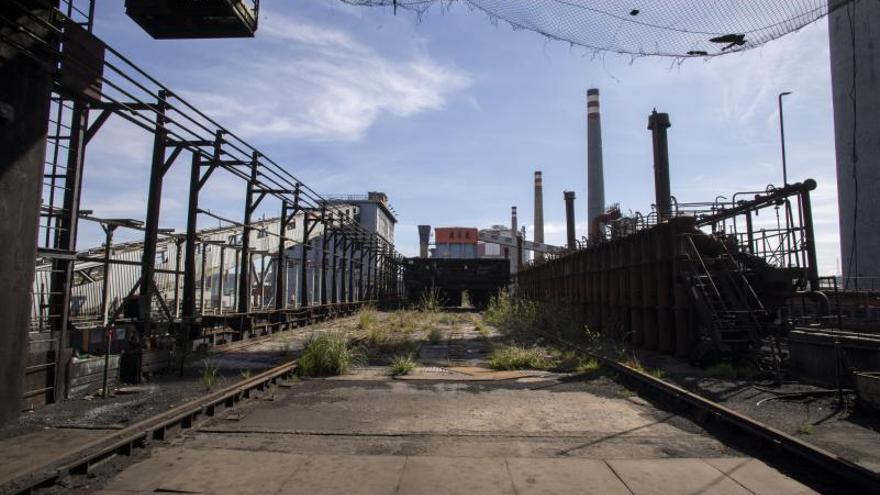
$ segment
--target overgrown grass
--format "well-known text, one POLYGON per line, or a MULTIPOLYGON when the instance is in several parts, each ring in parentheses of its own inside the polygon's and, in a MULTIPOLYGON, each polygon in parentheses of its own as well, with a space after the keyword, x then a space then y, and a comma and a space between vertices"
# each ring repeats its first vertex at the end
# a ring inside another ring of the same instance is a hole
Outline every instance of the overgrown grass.
POLYGON ((437 328, 433 326, 429 331, 427 336, 428 340, 432 345, 436 345, 440 343, 444 334, 437 328))
POLYGON ((435 313, 440 309, 441 305, 439 288, 431 287, 423 291, 421 295, 417 306, 419 311, 435 313))
POLYGON ((390 365, 389 374, 392 376, 398 376, 407 375, 416 368, 417 364, 411 355, 398 355, 393 358, 390 365))
POLYGON ((208 359, 203 359, 203 368, 201 376, 201 381, 206 391, 210 391, 217 385, 219 378, 219 370, 215 363, 208 359))
POLYGON ((498 370, 506 370, 529 369, 543 370, 551 368, 551 363, 546 359, 542 350, 538 348, 529 348, 513 345, 501 347, 493 351, 489 359, 489 364, 491 368, 498 370))
POLYGON ((298 361, 297 373, 301 376, 333 376, 347 373, 351 367, 365 363, 365 352, 360 346, 352 345, 343 333, 325 333, 312 337, 298 361))
POLYGON ((477 318, 474 321, 474 325, 475 329, 481 336, 485 338, 489 336, 490 332, 481 319, 477 318))
POLYGON ((375 326, 378 322, 378 315, 375 309, 371 308, 365 308, 360 311, 358 315, 358 321, 357 326, 360 330, 364 330, 368 331, 375 326))

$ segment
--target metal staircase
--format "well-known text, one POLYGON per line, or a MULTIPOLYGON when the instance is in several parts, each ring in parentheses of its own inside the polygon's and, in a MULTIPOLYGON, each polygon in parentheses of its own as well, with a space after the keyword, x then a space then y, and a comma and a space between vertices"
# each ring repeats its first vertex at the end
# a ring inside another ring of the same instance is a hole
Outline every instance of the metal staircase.
POLYGON ((764 332, 762 321, 766 316, 767 312, 749 282, 746 267, 733 256, 723 242, 713 242, 712 246, 717 248, 717 254, 711 255, 701 251, 690 234, 683 239, 685 257, 682 261, 682 274, 688 286, 689 297, 700 318, 700 341, 695 350, 697 359, 711 352, 726 354, 740 354, 747 353, 758 345, 764 332))

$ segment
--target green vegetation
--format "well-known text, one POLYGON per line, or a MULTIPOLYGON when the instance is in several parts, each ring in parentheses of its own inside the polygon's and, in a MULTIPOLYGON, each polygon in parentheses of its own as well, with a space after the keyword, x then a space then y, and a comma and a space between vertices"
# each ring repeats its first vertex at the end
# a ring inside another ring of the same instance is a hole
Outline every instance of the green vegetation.
POLYGON ((432 287, 423 291, 417 306, 419 311, 431 313, 435 313, 439 310, 441 305, 440 296, 440 291, 437 287, 432 287))
POLYGON ((411 355, 400 355, 394 357, 391 362, 389 373, 392 376, 398 376, 407 375, 416 368, 417 364, 411 355))
POLYGON ((543 370, 551 368, 551 363, 546 359, 542 350, 534 347, 529 348, 513 345, 501 347, 493 351, 489 359, 489 364, 491 368, 498 370, 506 370, 529 369, 543 370))
POLYGON ((428 340, 432 345, 436 345, 440 343, 442 339, 443 335, 441 331, 438 328, 434 327, 430 329, 430 330, 427 336, 428 340))
POLYGON ((219 370, 215 363, 209 359, 205 359, 203 362, 203 368, 201 377, 201 381, 206 391, 211 391, 216 385, 219 379, 219 370))
POLYGON ((365 353, 361 347, 352 345, 343 333, 326 333, 312 337, 299 359, 297 371, 300 376, 333 376, 347 373, 350 368, 365 362, 365 353))
POLYGON ((485 338, 489 336, 490 332, 481 319, 477 318, 474 321, 474 325, 475 329, 481 336, 485 338))
POLYGON ((802 435, 811 435, 814 431, 814 425, 810 423, 806 422, 802 424, 798 428, 797 432, 802 435))
POLYGON ((250 369, 246 368, 247 369, 241 369, 240 371, 240 375, 242 379, 242 380, 246 380, 250 378, 252 373, 250 369))
POLYGON ((378 320, 378 315, 376 310, 372 308, 365 308, 360 311, 358 315, 358 321, 357 325, 358 329, 368 331, 377 324, 378 320))
POLYGON ((710 377, 714 378, 731 380, 737 378, 737 369, 730 363, 717 363, 706 369, 706 374, 710 377))

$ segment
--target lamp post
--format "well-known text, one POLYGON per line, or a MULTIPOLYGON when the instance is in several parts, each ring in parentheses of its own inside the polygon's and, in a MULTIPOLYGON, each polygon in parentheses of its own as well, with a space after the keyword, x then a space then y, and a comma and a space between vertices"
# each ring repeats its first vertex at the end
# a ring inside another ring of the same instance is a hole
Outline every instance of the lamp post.
POLYGON ((787 176, 787 167, 786 161, 785 140, 784 128, 783 105, 783 97, 791 94, 791 92, 781 92, 778 96, 780 131, 782 158, 783 180, 784 186, 788 185, 787 176))

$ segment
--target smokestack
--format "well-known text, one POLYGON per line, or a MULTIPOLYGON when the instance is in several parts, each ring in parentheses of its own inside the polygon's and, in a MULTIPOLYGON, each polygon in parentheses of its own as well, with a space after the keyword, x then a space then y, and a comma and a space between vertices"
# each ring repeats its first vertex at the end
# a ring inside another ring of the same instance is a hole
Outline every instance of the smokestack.
POLYGON ((575 212, 574 205, 575 195, 574 191, 564 191, 565 208, 566 214, 567 238, 567 245, 568 249, 572 250, 576 249, 575 217, 575 212))
MULTIPOLYGON (((542 173, 541 171, 535 171, 535 178, 534 207, 534 242, 539 243, 544 243, 543 211, 543 196, 542 173)), ((544 261, 544 253, 536 253, 535 259, 538 263, 544 261)))
POLYGON ((591 225, 594 219, 605 211, 603 159, 599 98, 599 89, 587 89, 587 148, 588 212, 587 224, 591 225))
POLYGON ((419 225, 418 227, 420 246, 420 258, 428 258, 428 249, 431 229, 431 225, 419 225))
POLYGON ((511 236, 514 241, 516 239, 518 227, 517 208, 516 206, 511 206, 511 236))
POLYGON ((649 118, 648 129, 652 131, 652 135, 654 159, 655 192, 658 217, 658 222, 670 217, 672 213, 667 133, 667 129, 671 126, 668 113, 657 113, 655 109, 649 118))

